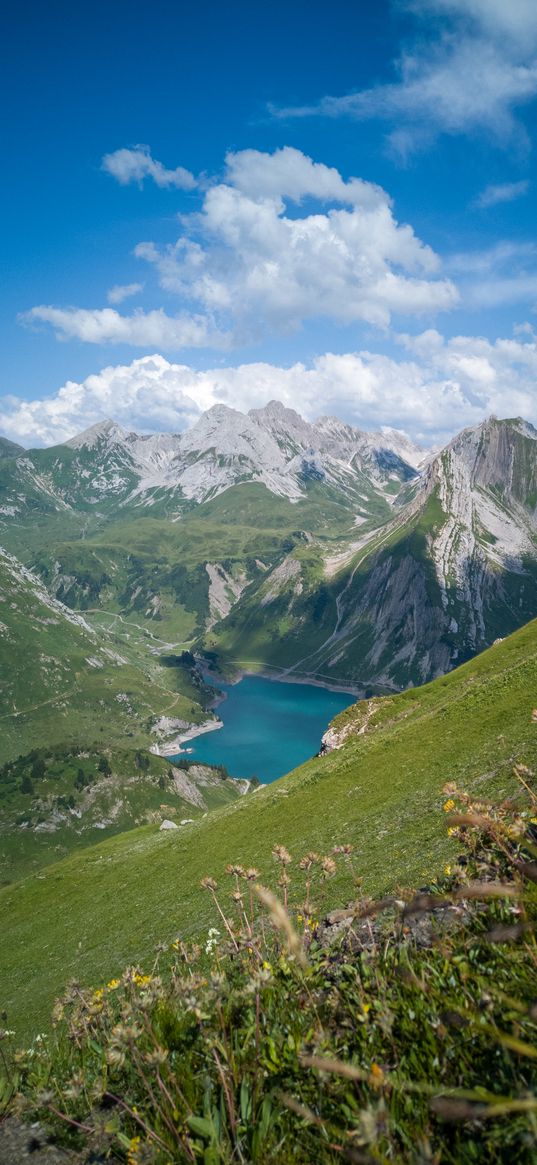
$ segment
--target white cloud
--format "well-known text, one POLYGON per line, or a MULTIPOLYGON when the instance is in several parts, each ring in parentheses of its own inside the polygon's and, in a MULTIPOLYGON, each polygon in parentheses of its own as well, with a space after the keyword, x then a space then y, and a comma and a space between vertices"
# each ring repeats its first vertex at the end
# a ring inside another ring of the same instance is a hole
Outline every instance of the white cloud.
POLYGON ((127 298, 137 295, 143 291, 144 285, 145 284, 135 282, 125 285, 115 285, 109 289, 107 296, 108 302, 115 305, 121 303, 127 298))
POLYGON ((439 133, 456 134, 484 131, 502 145, 526 142, 525 132, 514 112, 537 96, 537 10, 533 0, 416 0, 399 6, 410 8, 421 22, 414 44, 394 62, 397 80, 343 96, 325 96, 312 105, 270 109, 278 117, 304 117, 318 114, 330 117, 348 117, 358 120, 376 118, 395 123, 387 138, 391 149, 404 157, 427 143, 439 133))
POLYGON ((531 305, 537 301, 537 245, 533 242, 521 242, 501 241, 486 250, 452 255, 446 264, 451 272, 457 273, 462 305, 470 309, 502 307, 517 303, 525 303, 531 305))
POLYGON ((289 331, 311 318, 326 317, 343 324, 360 321, 386 327, 393 313, 428 314, 453 307, 458 297, 450 280, 433 278, 440 266, 437 255, 417 238, 410 226, 397 223, 384 190, 354 177, 346 183, 337 170, 315 163, 296 149, 286 148, 269 155, 252 150, 227 155, 226 181, 208 188, 201 213, 182 217, 184 233, 176 243, 159 248, 152 242, 140 243, 134 253, 155 267, 163 288, 199 305, 206 310, 219 312, 237 339, 253 339, 262 326, 289 331), (334 204, 324 212, 287 215, 285 199, 298 203, 306 196, 334 204))
POLYGON ((501 417, 520 415, 537 424, 537 337, 529 325, 521 325, 515 338, 490 341, 480 337, 460 336, 447 340, 433 328, 417 336, 399 335, 402 352, 400 359, 368 351, 320 355, 309 367, 299 362, 285 369, 265 362, 199 371, 183 364, 171 363, 159 355, 142 357, 125 366, 109 367, 81 383, 69 382, 47 399, 24 401, 10 398, 0 403, 0 431, 25 445, 57 443, 101 419, 112 417, 125 426, 140 431, 178 431, 192 424, 201 410, 222 402, 244 411, 275 398, 312 420, 321 414, 331 413, 369 430, 384 425, 401 428, 425 443, 441 443, 465 426, 475 424, 491 413, 501 417))
POLYGON ((151 178, 158 187, 165 188, 173 187, 184 190, 193 190, 197 184, 195 179, 191 172, 182 167, 178 167, 172 170, 164 167, 162 163, 153 159, 149 147, 145 145, 137 145, 132 148, 124 148, 105 155, 102 160, 102 169, 111 175, 122 185, 137 183, 141 186, 145 178, 151 178))
POLYGON ((299 203, 306 197, 311 197, 323 202, 332 201, 358 207, 372 208, 381 203, 389 204, 391 200, 385 191, 378 185, 356 178, 345 181, 336 168, 317 163, 294 147, 283 147, 270 154, 252 149, 228 153, 226 157, 226 176, 228 183, 252 200, 269 198, 284 199, 299 203))
POLYGON ((107 366, 96 374, 88 376, 82 383, 69 381, 51 396, 31 401, 20 400, 13 397, 0 402, 0 429, 18 431, 22 445, 48 445, 62 442, 98 421, 112 416, 128 429, 173 431, 187 428, 199 415, 199 407, 181 386, 185 379, 179 366, 170 364, 160 355, 135 359, 130 365, 107 366))
MULTIPOLYGON (((439 277, 440 258, 416 236, 411 226, 396 221, 387 193, 379 186, 354 177, 344 180, 337 170, 316 162, 299 151, 288 146, 271 154, 253 150, 227 154, 225 181, 207 185, 200 212, 180 216, 182 233, 177 241, 163 246, 147 240, 134 248, 137 257, 153 266, 162 289, 182 300, 182 314, 176 318, 161 310, 124 316, 110 308, 90 309, 38 305, 20 317, 24 323, 50 323, 60 339, 75 338, 95 343, 127 343, 176 351, 193 346, 252 343, 267 331, 290 332, 307 320, 325 318, 346 326, 360 321, 386 328, 394 315, 431 317, 454 306, 459 294, 450 279, 439 277), (304 199, 315 200, 323 209, 299 214, 295 209, 304 199), (296 204, 290 213, 286 202, 296 204)), ((113 288, 108 298, 117 303, 138 285, 113 288)))
POLYGON ((136 347, 160 347, 166 350, 177 350, 183 348, 214 346, 222 346, 222 337, 211 327, 207 317, 189 315, 170 317, 161 309, 145 312, 140 310, 127 317, 111 308, 96 309, 70 308, 60 308, 50 305, 38 305, 19 317, 20 322, 30 326, 43 323, 52 325, 59 340, 80 340, 88 343, 103 344, 127 344, 136 347))
POLYGON ((496 185, 492 184, 487 186, 478 196, 475 200, 474 204, 477 208, 486 209, 502 203, 507 203, 517 199, 523 196, 528 192, 529 186, 529 180, 521 180, 516 182, 499 184, 496 185))
POLYGON ((411 0, 402 6, 415 11, 417 15, 424 16, 428 11, 441 15, 458 18, 471 27, 476 26, 492 37, 504 41, 506 37, 513 44, 526 46, 537 42, 537 9, 533 0, 476 0, 411 0))

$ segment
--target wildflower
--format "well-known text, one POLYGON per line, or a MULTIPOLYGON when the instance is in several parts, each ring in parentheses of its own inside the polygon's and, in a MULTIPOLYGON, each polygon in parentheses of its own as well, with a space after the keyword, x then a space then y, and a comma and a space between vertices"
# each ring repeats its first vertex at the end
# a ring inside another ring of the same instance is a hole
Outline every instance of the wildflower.
POLYGON ((209 928, 208 934, 207 941, 205 945, 205 954, 211 955, 214 949, 218 947, 218 941, 220 937, 220 931, 216 928, 209 928))
POLYGON ((451 865, 450 864, 446 864, 444 868, 444 874, 447 876, 451 875, 452 869, 451 865))
POLYGON ((375 1088, 380 1088, 384 1081, 384 1073, 380 1066, 374 1062, 373 1062, 371 1066, 369 1082, 375 1088))
POLYGON ((141 1143, 141 1137, 138 1134, 130 1139, 127 1156, 127 1165, 137 1165, 139 1158, 139 1151, 141 1143))
POLYGON ((343 845, 337 845, 333 847, 333 854, 342 854, 349 857, 353 850, 353 846, 349 844, 345 844, 343 845))
POLYGON ((314 864, 320 861, 319 855, 313 851, 310 851, 300 860, 299 865, 300 869, 305 870, 309 870, 312 866, 314 864))
POLYGON ((125 1054, 118 1046, 113 1045, 106 1051, 106 1062, 112 1067, 122 1067, 125 1062, 125 1054))
POLYGON ((164 1065, 168 1058, 168 1051, 160 1046, 154 1049, 153 1051, 146 1053, 145 1057, 146 1063, 156 1066, 164 1065))
POLYGON ((448 798, 444 804, 443 807, 444 812, 451 812, 456 807, 455 802, 452 798, 448 798))
POLYGON ((135 1024, 120 1024, 115 1025, 112 1029, 112 1036, 114 1043, 119 1046, 124 1045, 128 1045, 135 1042, 141 1036, 141 1029, 135 1024))
POLYGON ((107 989, 113 991, 117 989, 120 985, 120 979, 114 978, 107 983, 107 989))
POLYGON ((290 865, 292 858, 288 850, 282 845, 274 845, 272 851, 272 856, 283 865, 290 865))
POLYGON ((455 828, 453 827, 448 827, 447 831, 447 835, 450 837, 454 836, 457 832, 455 828))
POLYGON ((151 975, 141 975, 135 972, 134 979, 134 983, 140 987, 144 987, 151 983, 152 979, 151 975))
POLYGON ((336 864, 332 858, 327 856, 322 858, 321 862, 322 872, 325 878, 331 877, 335 875, 336 871, 336 864))

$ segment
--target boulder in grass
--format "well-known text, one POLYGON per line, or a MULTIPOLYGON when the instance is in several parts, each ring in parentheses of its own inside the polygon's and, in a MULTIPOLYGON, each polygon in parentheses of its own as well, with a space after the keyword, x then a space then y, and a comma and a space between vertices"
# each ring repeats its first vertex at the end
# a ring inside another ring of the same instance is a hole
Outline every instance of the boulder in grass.
POLYGON ((164 819, 160 826, 160 831, 171 830, 177 830, 178 828, 176 823, 168 819, 164 819))

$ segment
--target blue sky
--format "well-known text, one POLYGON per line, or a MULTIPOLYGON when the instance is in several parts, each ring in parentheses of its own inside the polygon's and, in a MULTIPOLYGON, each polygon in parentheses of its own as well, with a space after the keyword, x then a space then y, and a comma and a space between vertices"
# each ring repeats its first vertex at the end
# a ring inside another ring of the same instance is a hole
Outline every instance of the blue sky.
POLYGON ((536 421, 537 241, 535 237, 537 66, 537 8, 531 0, 435 0, 356 2, 197 3, 95 3, 83 7, 53 0, 4 8, 2 245, 0 431, 24 444, 51 443, 111 413, 127 427, 179 429, 217 399, 244 409, 277 395, 309 416, 335 411, 367 429, 381 424, 402 427, 424 442, 439 439, 489 413, 521 413, 536 421))

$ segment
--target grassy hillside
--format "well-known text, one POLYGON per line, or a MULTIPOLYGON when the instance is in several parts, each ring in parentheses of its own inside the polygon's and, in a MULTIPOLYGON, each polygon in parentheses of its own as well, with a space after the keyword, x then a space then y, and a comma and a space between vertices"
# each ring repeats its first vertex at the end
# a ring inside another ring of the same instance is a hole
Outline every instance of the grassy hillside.
POLYGON ((165 817, 178 823, 187 818, 197 819, 209 809, 228 804, 243 794, 245 783, 229 778, 225 771, 184 761, 177 765, 146 751, 122 748, 56 746, 37 749, 0 767, 0 884, 10 883, 57 861, 75 851, 148 822, 159 824, 165 817))
POLYGON ((0 551, 0 633, 2 648, 0 659, 0 763, 41 746, 68 743, 79 746, 91 743, 149 745, 154 722, 163 715, 185 721, 199 721, 204 717, 201 702, 207 693, 195 686, 185 668, 163 668, 156 657, 149 654, 136 643, 92 628, 86 621, 51 598, 37 578, 9 556, 0 551))
MULTIPOLYGON (((188 642, 205 631, 209 617, 221 614, 213 605, 206 564, 221 564, 229 580, 227 598, 233 602, 243 590, 254 595, 266 571, 278 564, 295 546, 302 547, 312 538, 328 546, 352 528, 353 514, 334 490, 312 484, 305 499, 296 503, 272 495, 262 484, 247 483, 230 489, 213 500, 186 510, 178 521, 170 521, 155 504, 144 516, 132 509, 109 521, 105 529, 94 535, 58 540, 57 531, 48 547, 36 547, 35 564, 47 584, 60 599, 77 610, 101 610, 137 618, 144 627, 175 641, 188 642)), ((382 521, 389 511, 380 499, 376 520, 382 521)), ((35 536, 30 530, 30 544, 35 536)))
MULTIPOLYGON (((455 852, 442 821, 443 785, 450 780, 486 796, 507 794, 514 786, 513 763, 534 764, 537 727, 531 716, 537 684, 537 625, 535 621, 459 669, 425 687, 378 701, 361 703, 338 718, 336 729, 349 731, 342 747, 308 762, 287 777, 170 835, 162 834, 151 824, 80 853, 0 892, 0 902, 10 926, 0 953, 1 1002, 20 1036, 46 1024, 52 1000, 72 976, 85 983, 101 982, 119 973, 127 962, 150 964, 156 944, 176 936, 203 935, 213 920, 208 894, 199 885, 206 873, 219 879, 228 861, 256 866, 265 878, 273 844, 282 843, 297 855, 310 848, 326 855, 337 844, 353 844, 357 871, 363 876, 365 893, 377 894, 397 885, 422 885, 455 852)), ((325 904, 337 902, 347 890, 337 877, 327 885, 325 904)))

